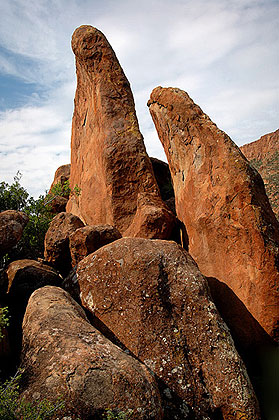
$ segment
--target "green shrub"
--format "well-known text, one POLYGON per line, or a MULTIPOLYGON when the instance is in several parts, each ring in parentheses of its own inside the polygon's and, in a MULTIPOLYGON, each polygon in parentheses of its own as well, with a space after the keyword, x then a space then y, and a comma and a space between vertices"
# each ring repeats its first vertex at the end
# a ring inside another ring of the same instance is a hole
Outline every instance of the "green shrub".
POLYGON ((0 306, 0 342, 3 337, 3 332, 4 328, 8 326, 9 324, 9 318, 8 311, 8 307, 5 307, 1 308, 0 306))
POLYGON ((129 409, 128 408, 127 412, 121 411, 116 409, 112 410, 111 409, 107 409, 105 413, 103 415, 103 419, 108 420, 128 420, 132 419, 132 416, 133 410, 129 409))
POLYGON ((65 406, 60 397, 54 404, 45 399, 38 402, 28 402, 23 398, 19 398, 19 383, 21 378, 22 372, 18 371, 15 376, 0 385, 0 420, 42 420, 51 419, 55 413, 56 413, 65 406))

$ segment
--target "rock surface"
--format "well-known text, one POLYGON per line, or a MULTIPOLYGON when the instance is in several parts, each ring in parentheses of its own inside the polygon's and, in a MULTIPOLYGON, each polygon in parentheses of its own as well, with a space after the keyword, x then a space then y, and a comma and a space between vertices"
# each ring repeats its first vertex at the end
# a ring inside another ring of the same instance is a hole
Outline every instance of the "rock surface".
POLYGON ((83 222, 76 216, 69 213, 63 212, 55 216, 51 222, 48 230, 45 237, 45 245, 44 256, 45 260, 51 264, 57 269, 64 275, 68 273, 71 268, 71 257, 69 247, 69 238, 72 233, 77 229, 84 226, 83 222))
POLYGON ((62 185, 63 185, 69 180, 70 176, 71 165, 70 164, 66 164, 59 167, 58 168, 55 173, 54 178, 54 179, 51 185, 50 190, 51 191, 55 184, 59 183, 62 185))
POLYGON ((46 398, 50 401, 54 401, 61 395, 65 403, 64 415, 69 415, 72 420, 78 418, 85 420, 101 418, 101 414, 108 408, 112 409, 118 409, 125 412, 129 409, 133 410, 133 420, 150 419, 158 420, 162 419, 160 398, 156 383, 153 377, 145 366, 118 348, 98 332, 94 327, 90 325, 81 307, 72 299, 68 293, 59 288, 47 286, 36 291, 30 298, 23 323, 23 346, 21 367, 26 371, 24 381, 26 388, 22 390, 22 395, 29 400, 46 398))
POLYGON ((235 349, 229 330, 217 311, 208 291, 208 285, 189 254, 175 242, 134 238, 124 238, 103 247, 80 262, 77 267, 77 275, 82 303, 140 360, 146 364, 163 382, 163 393, 180 399, 180 411, 184 406, 184 414, 180 417, 174 417, 175 408, 171 409, 172 418, 214 419, 221 414, 223 420, 244 418, 254 420, 259 418, 257 402, 243 363, 235 349))
POLYGON ((0 213, 0 255, 3 255, 16 245, 21 238, 23 233, 24 228, 28 222, 29 218, 25 213, 19 211, 13 210, 7 210, 0 213))
POLYGON ((92 253, 101 247, 105 245, 121 238, 122 237, 119 231, 115 227, 108 225, 98 225, 94 226, 87 226, 80 228, 76 230, 70 235, 69 242, 70 250, 72 261, 72 267, 76 266, 78 262, 91 253, 92 253))
POLYGON ((149 103, 149 108, 168 159, 175 192, 177 216, 185 225, 189 239, 189 252, 198 264, 201 271, 206 277, 212 277, 228 286, 241 301, 256 320, 272 337, 278 338, 279 302, 278 289, 279 275, 278 271, 279 259, 279 225, 272 211, 264 189, 262 180, 256 171, 251 167, 238 148, 225 133, 220 130, 210 119, 192 100, 187 93, 178 89, 157 87, 153 90, 149 103))
POLYGON ((103 34, 92 26, 80 26, 74 33, 72 39, 72 47, 76 57, 77 83, 74 112, 72 126, 71 155, 71 174, 70 179, 71 189, 75 184, 82 190, 78 197, 73 195, 68 202, 67 211, 77 215, 88 225, 107 224, 115 226, 123 236, 131 236, 168 238, 173 227, 174 217, 162 200, 154 176, 151 163, 145 149, 142 136, 139 130, 132 93, 128 82, 112 48, 103 34))
POLYGON ((254 167, 258 170, 264 181, 266 192, 272 206, 274 212, 279 220, 279 130, 276 131, 263 136, 258 140, 245 145, 240 148, 242 152, 254 167))

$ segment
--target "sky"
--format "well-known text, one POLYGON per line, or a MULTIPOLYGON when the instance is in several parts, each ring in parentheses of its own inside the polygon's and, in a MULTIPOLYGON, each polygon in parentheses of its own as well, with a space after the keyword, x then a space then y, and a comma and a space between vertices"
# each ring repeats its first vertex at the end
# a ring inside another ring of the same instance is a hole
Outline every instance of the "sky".
POLYGON ((71 123, 76 82, 74 56, 71 49, 71 36, 76 27, 85 24, 94 26, 104 33, 112 46, 129 81, 135 98, 137 116, 149 155, 165 160, 165 156, 146 105, 152 90, 155 86, 176 87, 185 90, 212 120, 233 139, 238 146, 256 140, 261 136, 278 129, 279 103, 278 73, 279 67, 279 0, 78 0, 0 0, 0 181, 11 183, 18 170, 22 173, 21 183, 34 198, 43 193, 50 187, 56 168, 70 162, 71 123))

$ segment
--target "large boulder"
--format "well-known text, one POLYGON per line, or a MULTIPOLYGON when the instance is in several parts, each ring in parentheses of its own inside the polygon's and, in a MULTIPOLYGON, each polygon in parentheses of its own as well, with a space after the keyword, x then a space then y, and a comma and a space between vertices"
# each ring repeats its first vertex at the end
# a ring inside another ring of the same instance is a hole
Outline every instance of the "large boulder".
POLYGON ((115 226, 123 236, 137 236, 151 238, 169 238, 174 222, 174 217, 172 213, 163 202, 155 179, 150 160, 146 152, 142 136, 139 130, 132 93, 128 82, 112 48, 103 34, 92 26, 82 26, 75 30, 72 39, 72 48, 76 57, 77 85, 72 126, 71 155, 71 167, 70 184, 72 189, 76 184, 81 190, 80 196, 72 195, 67 205, 67 211, 77 215, 88 225, 107 224, 115 226))
POLYGON ((76 230, 70 235, 69 242, 70 249, 72 261, 73 268, 78 262, 91 253, 92 253, 101 247, 105 245, 121 238, 122 237, 118 229, 112 226, 108 225, 99 225, 95 226, 87 226, 80 228, 76 230))
POLYGON ((138 420, 156 419, 160 420, 162 416, 160 397, 155 380, 152 375, 144 365, 114 345, 93 327, 89 323, 82 308, 72 299, 68 293, 59 288, 47 286, 36 291, 31 297, 28 304, 23 323, 23 344, 21 368, 25 370, 24 379, 24 387, 21 391, 21 396, 25 397, 28 401, 36 399, 40 400, 45 398, 54 403, 60 395, 66 404, 60 418, 66 418, 87 420, 92 419, 101 419, 105 409, 118 410, 127 413, 129 409, 133 411, 133 419, 138 420))
POLYGON ((66 211, 66 207, 69 197, 69 189, 65 189, 65 184, 69 181, 70 175, 70 170, 71 164, 66 164, 59 167, 58 168, 55 173, 54 178, 49 191, 49 197, 48 204, 51 212, 55 214, 66 211), (63 195, 55 194, 54 188, 58 183, 61 188, 61 192, 63 188, 63 195))
POLYGON ((77 267, 77 277, 81 291, 80 295, 83 305, 115 335, 133 354, 153 371, 162 383, 162 394, 174 401, 179 401, 179 406, 171 407, 172 418, 186 419, 191 418, 199 419, 203 418, 212 419, 221 417, 225 420, 238 419, 242 416, 251 420, 259 419, 258 405, 244 365, 236 350, 228 328, 221 318, 209 294, 207 282, 200 273, 197 266, 185 249, 171 241, 153 240, 134 238, 123 238, 101 248, 81 261, 77 267), (184 414, 178 415, 184 406, 184 414))
POLYGON ((7 210, 0 213, 0 255, 3 255, 11 249, 18 243, 22 236, 24 228, 29 221, 29 217, 24 213, 19 211, 13 210, 7 210))
POLYGON ((51 264, 57 269, 64 275, 70 271, 71 267, 71 258, 69 246, 69 237, 77 228, 84 227, 84 223, 76 216, 69 213, 63 212, 55 216, 51 222, 48 230, 45 237, 45 242, 44 257, 47 262, 51 264))
POLYGON ((185 91, 174 88, 164 88, 158 87, 153 90, 148 105, 161 141, 168 159, 175 192, 177 216, 185 225, 189 239, 189 250, 204 275, 225 283, 240 300, 264 330, 274 338, 278 338, 279 302, 279 274, 278 270, 279 252, 279 226, 266 195, 262 180, 255 169, 251 167, 239 149, 225 133, 219 129, 201 109, 192 100, 185 91))
POLYGON ((54 269, 43 263, 33 260, 23 259, 25 260, 18 260, 10 263, 5 273, 5 282, 7 286, 5 301, 8 306, 10 319, 8 331, 9 332, 11 352, 15 359, 19 356, 21 345, 21 327, 23 318, 29 298, 33 292, 37 289, 47 285, 56 286, 60 285, 62 282, 62 278, 54 269))
POLYGON ((244 145, 240 148, 242 152, 254 167, 258 170, 262 177, 265 185, 266 192, 272 206, 274 212, 279 220, 279 128, 276 131, 263 135, 260 139, 244 145))

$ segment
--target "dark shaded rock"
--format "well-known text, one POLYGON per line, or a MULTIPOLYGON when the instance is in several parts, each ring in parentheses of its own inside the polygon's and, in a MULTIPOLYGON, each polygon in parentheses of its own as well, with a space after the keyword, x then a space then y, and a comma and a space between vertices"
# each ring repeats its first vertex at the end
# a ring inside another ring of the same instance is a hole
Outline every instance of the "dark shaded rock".
POLYGON ((179 406, 172 408, 173 418, 186 419, 216 418, 218 413, 224 419, 238 419, 240 415, 251 420, 259 419, 258 404, 243 363, 236 350, 228 328, 221 318, 209 294, 207 282, 203 277, 189 254, 174 242, 131 238, 124 238, 101 248, 81 261, 77 267, 77 277, 81 291, 80 295, 83 305, 114 333, 117 338, 140 360, 146 364, 158 377, 162 381, 163 394, 179 400, 179 406), (182 416, 180 409, 185 410, 182 416))
POLYGON ((72 300, 68 293, 59 288, 53 287, 45 287, 36 291, 30 298, 23 323, 23 346, 21 367, 27 371, 24 378, 25 387, 22 391, 22 396, 29 400, 46 398, 50 401, 55 401, 61 394, 65 402, 65 408, 62 414, 67 415, 73 420, 79 418, 83 420, 96 419, 102 419, 101 414, 108 408, 114 410, 118 409, 125 412, 129 409, 133 410, 133 419, 138 420, 156 419, 160 420, 162 416, 160 397, 155 380, 146 367, 114 345, 93 327, 88 322, 84 312, 78 304, 72 300))
POLYGON ((150 159, 151 161, 155 177, 156 180, 163 200, 165 201, 170 199, 174 197, 174 193, 172 183, 171 176, 168 164, 156 158, 151 157, 150 159))
POLYGON ((51 222, 48 230, 45 237, 45 244, 44 257, 46 261, 50 263, 64 275, 68 274, 71 268, 71 257, 69 247, 69 238, 72 233, 77 229, 84 226, 83 222, 76 216, 69 213, 63 212, 55 216, 51 222))
POLYGON ((24 213, 19 211, 13 210, 7 210, 0 213, 0 255, 4 254, 10 250, 18 243, 22 236, 24 228, 29 221, 29 217, 24 213))
POLYGON ((86 256, 95 251, 101 247, 118 239, 122 237, 119 231, 115 227, 108 225, 99 225, 95 226, 87 226, 80 228, 76 230, 71 234, 69 239, 70 243, 70 249, 73 267, 81 260, 86 256))

